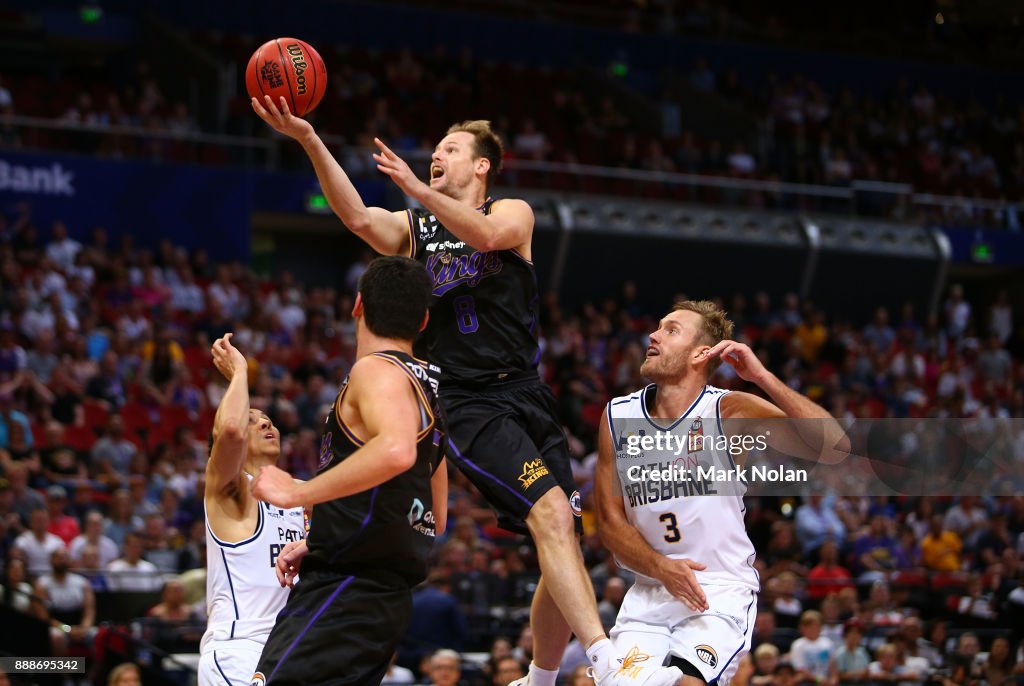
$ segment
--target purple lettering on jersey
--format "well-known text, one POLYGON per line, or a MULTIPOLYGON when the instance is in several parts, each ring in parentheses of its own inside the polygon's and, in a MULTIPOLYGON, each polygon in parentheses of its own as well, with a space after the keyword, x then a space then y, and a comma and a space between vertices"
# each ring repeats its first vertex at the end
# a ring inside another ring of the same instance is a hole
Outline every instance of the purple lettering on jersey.
POLYGON ((483 253, 475 251, 469 255, 457 255, 447 252, 441 252, 430 255, 427 260, 425 267, 432 276, 434 283, 433 295, 440 296, 464 282, 473 288, 484 279, 502 271, 503 263, 497 251, 483 253))
POLYGON ((333 452, 331 448, 331 443, 333 435, 331 431, 326 431, 322 437, 321 446, 319 457, 318 470, 323 470, 330 462, 333 456, 333 452))

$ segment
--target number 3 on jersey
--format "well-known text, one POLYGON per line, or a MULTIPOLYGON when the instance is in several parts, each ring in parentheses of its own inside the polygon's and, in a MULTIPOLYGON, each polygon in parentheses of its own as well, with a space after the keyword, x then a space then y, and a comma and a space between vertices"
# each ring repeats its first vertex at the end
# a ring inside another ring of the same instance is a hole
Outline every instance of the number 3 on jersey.
POLYGON ((453 303, 456 315, 456 319, 459 330, 462 334, 470 334, 475 332, 479 329, 479 324, 477 316, 475 312, 475 305, 473 296, 469 295, 462 295, 453 299, 453 303))
POLYGON ((664 536, 664 540, 669 543, 675 543, 681 541, 681 534, 678 528, 677 518, 674 513, 666 513, 659 516, 659 521, 665 524, 667 533, 664 536))

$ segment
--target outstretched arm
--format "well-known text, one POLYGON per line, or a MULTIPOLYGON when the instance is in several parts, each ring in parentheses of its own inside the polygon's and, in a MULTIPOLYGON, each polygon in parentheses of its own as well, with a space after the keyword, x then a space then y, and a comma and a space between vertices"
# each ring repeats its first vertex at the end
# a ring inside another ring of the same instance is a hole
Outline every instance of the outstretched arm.
POLYGON ((253 493, 258 499, 285 508, 316 504, 366 491, 410 469, 416 462, 420 415, 417 398, 408 377, 394 365, 371 355, 360 360, 351 371, 346 396, 356 407, 368 436, 365 444, 341 463, 306 482, 296 482, 285 472, 275 467, 264 467, 252 484, 253 493))
POLYGON ((668 558, 652 548, 641 532, 626 519, 619 478, 615 466, 615 456, 606 410, 606 420, 600 423, 598 461, 595 477, 595 500, 597 508, 598 530, 602 541, 609 550, 632 570, 661 581, 672 594, 681 600, 693 611, 701 612, 708 609, 706 597, 693 571, 706 569, 706 565, 693 560, 668 558))
POLYGON ((771 426, 772 435, 768 444, 790 455, 818 461, 824 464, 838 464, 849 454, 850 443, 842 427, 829 412, 809 398, 792 389, 766 368, 748 345, 729 340, 723 340, 705 352, 708 359, 718 356, 733 366, 740 378, 755 384, 765 392, 772 402, 751 394, 740 392, 729 393, 721 401, 721 415, 723 419, 769 420, 774 419, 818 420, 820 421, 773 422, 771 426))
POLYGON ((489 214, 483 215, 473 207, 432 189, 416 177, 406 162, 392 151, 379 139, 374 139, 380 151, 374 155, 379 170, 388 175, 408 196, 415 199, 434 214, 445 227, 476 250, 486 252, 499 250, 516 249, 527 259, 531 259, 530 246, 534 224, 534 213, 525 200, 507 199, 494 203, 489 214))
POLYGON ((411 248, 409 241, 408 217, 406 211, 392 212, 381 208, 365 206, 354 185, 308 121, 290 114, 286 100, 282 96, 278 107, 269 95, 265 95, 263 101, 252 98, 252 108, 263 120, 277 131, 294 139, 300 143, 312 163, 325 196, 331 208, 346 227, 365 241, 376 251, 385 255, 408 255, 411 248))
POLYGON ((250 411, 248 381, 248 367, 246 359, 230 342, 231 332, 215 341, 211 349, 214 365, 229 382, 229 386, 216 412, 213 429, 213 445, 206 471, 207 484, 213 493, 236 487, 247 453, 247 436, 250 411))

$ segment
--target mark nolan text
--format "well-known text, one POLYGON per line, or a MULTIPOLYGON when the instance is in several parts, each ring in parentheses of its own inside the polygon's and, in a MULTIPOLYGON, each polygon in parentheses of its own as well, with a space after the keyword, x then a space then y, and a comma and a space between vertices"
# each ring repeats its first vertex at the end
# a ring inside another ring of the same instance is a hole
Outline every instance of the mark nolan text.
POLYGON ((749 482, 754 481, 777 482, 808 482, 807 470, 782 467, 754 466, 748 468, 739 466, 729 469, 699 466, 694 469, 673 465, 656 469, 633 464, 627 471, 627 477, 632 481, 700 481, 723 482, 749 482))

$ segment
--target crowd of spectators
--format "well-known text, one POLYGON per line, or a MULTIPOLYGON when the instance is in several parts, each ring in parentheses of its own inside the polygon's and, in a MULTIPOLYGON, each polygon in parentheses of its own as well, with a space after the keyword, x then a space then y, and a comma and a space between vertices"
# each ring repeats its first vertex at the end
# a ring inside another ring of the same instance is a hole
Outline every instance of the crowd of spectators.
MULTIPOLYGON (((685 129, 677 136, 661 135, 658 123, 638 118, 638 100, 611 86, 601 86, 576 68, 546 68, 480 60, 470 49, 378 52, 343 46, 321 46, 330 69, 329 89, 320 107, 309 116, 321 132, 358 150, 373 149, 372 138, 381 136, 395 148, 426 160, 441 131, 470 112, 490 115, 511 159, 589 164, 615 168, 840 186, 859 180, 912 184, 916 191, 952 196, 958 202, 933 208, 923 218, 965 225, 990 225, 1020 230, 1016 206, 1024 187, 1024 109, 1017 100, 1002 95, 987 105, 978 100, 957 101, 922 86, 903 81, 882 97, 837 83, 820 84, 791 72, 753 81, 735 69, 699 58, 685 77, 691 92, 711 94, 743 113, 746 124, 730 135, 685 129), (993 207, 977 200, 1002 201, 993 207)), ((0 146, 58 147, 103 155, 214 162, 235 160, 251 151, 187 143, 173 138, 102 133, 103 128, 118 125, 140 127, 152 133, 196 133, 199 129, 186 104, 165 98, 149 64, 140 60, 129 83, 119 89, 99 79, 89 87, 48 87, 37 79, 21 77, 0 86, 0 146), (3 122, 3 115, 14 113, 100 127, 87 133, 23 129, 3 122)), ((505 174, 504 183, 569 190, 647 195, 696 201, 849 210, 849 203, 833 206, 821 198, 739 193, 675 184, 665 185, 524 171, 505 174)), ((868 193, 858 200, 857 211, 906 219, 922 218, 905 196, 868 193)), ((226 131, 264 137, 271 133, 254 115, 244 90, 229 101, 226 131)), ((256 46, 253 38, 206 33, 196 40, 242 67, 256 46)), ((351 174, 376 174, 369 155, 347 153, 342 161, 351 174)), ((279 163, 306 169, 308 164, 297 146, 283 145, 279 150, 279 163)), ((708 106, 705 99, 686 103, 687 109, 708 106)))
MULTIPOLYGON (((126 618, 108 599, 144 598, 137 616, 150 616, 139 634, 166 646, 196 646, 204 615, 205 532, 203 522, 205 443, 224 386, 209 361, 209 342, 228 331, 249 360, 253 406, 265 409, 282 432, 282 466, 302 479, 315 473, 319 423, 354 359, 353 286, 367 260, 355 261, 339 288, 307 286, 287 272, 263 279, 241 264, 212 264, 202 251, 190 253, 166 240, 154 251, 135 248, 129 236, 113 246, 101 228, 79 241, 61 221, 41 231, 25 208, 0 226, 0 555, 4 560, 3 603, 51 623, 54 651, 90 650, 108 621, 126 618)), ((762 583, 751 682, 779 684, 831 680, 865 669, 891 680, 920 683, 935 669, 965 664, 970 674, 1019 672, 1020 617, 1024 615, 1024 485, 1009 464, 1008 491, 987 490, 985 497, 885 498, 833 492, 798 498, 749 498, 747 520, 762 583), (787 659, 769 669, 772 650, 787 659), (909 660, 927 651, 928 665, 909 660)), ((1024 459, 1024 434, 1008 418, 1024 416, 1024 335, 1007 292, 991 303, 972 302, 960 286, 952 286, 940 313, 919 315, 909 303, 897 317, 880 308, 871 322, 850 322, 789 295, 776 305, 766 293, 734 296, 725 304, 737 332, 781 378, 845 420, 885 417, 986 419, 1014 426, 1012 453, 1017 464, 1024 459)), ((472 653, 494 649, 489 662, 462 661, 463 683, 489 683, 529 659, 528 609, 538 574, 534 551, 520 538, 499 530, 494 516, 463 476, 452 473, 449 533, 439 543, 430 579, 415 595, 413 623, 394 669, 425 670, 438 685, 451 669, 451 649, 472 653)), ((611 623, 633 578, 611 561, 595 530, 591 501, 596 428, 608 398, 643 386, 638 368, 659 313, 639 308, 635 286, 626 283, 621 294, 566 312, 554 293, 541 300, 542 373, 554 390, 570 442, 585 509, 584 552, 606 625, 611 623)), ((746 387, 726 364, 712 382, 729 389, 746 387)), ((565 675, 579 667, 582 652, 576 643, 566 651, 565 675)))

